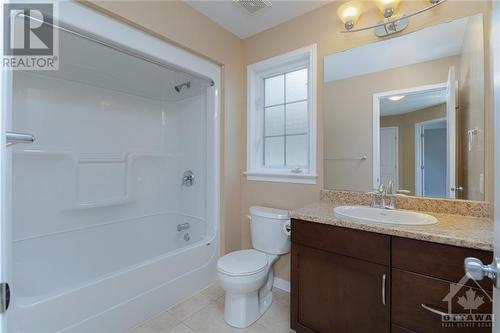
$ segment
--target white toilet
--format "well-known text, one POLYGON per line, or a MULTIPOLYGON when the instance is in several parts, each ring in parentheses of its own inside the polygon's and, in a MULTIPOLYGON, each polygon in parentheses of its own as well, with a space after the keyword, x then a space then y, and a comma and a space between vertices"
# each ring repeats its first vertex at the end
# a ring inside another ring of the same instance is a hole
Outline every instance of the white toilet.
POLYGON ((225 321, 233 327, 242 328, 249 326, 259 318, 268 309, 272 302, 273 271, 272 266, 279 256, 290 252, 290 220, 287 211, 276 209, 256 206, 250 208, 250 226, 253 249, 237 251, 228 254, 218 259, 218 275, 221 287, 225 290, 225 321))

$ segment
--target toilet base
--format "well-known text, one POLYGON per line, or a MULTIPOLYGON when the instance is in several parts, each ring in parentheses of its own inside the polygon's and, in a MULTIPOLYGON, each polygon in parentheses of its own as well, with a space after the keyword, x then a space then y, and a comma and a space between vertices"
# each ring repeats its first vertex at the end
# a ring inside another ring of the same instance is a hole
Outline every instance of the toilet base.
POLYGON ((273 298, 272 289, 274 276, 272 268, 270 270, 266 282, 260 289, 249 293, 231 293, 226 291, 225 298, 225 304, 224 319, 229 325, 238 328, 244 328, 249 326, 260 318, 268 309, 272 303, 273 298))

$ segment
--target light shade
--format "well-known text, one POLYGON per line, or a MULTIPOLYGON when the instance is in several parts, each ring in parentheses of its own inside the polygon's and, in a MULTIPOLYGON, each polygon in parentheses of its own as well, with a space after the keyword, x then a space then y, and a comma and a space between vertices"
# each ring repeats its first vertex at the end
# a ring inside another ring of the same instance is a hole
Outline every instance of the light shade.
POLYGON ((337 14, 344 24, 347 30, 350 30, 354 26, 361 15, 363 9, 363 5, 361 1, 354 0, 343 4, 337 10, 337 14))
POLYGON ((376 0, 376 5, 386 18, 392 16, 396 10, 399 5, 400 1, 401 0, 376 0))

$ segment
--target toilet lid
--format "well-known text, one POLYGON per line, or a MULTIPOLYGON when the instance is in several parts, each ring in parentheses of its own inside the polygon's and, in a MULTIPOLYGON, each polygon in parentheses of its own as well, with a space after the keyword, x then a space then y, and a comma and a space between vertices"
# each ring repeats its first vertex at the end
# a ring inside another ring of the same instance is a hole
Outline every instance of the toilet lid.
POLYGON ((240 275, 249 275, 257 273, 265 269, 268 263, 267 256, 263 253, 252 249, 250 250, 246 250, 236 251, 225 255, 219 259, 218 264, 218 270, 226 274, 235 276, 240 275))

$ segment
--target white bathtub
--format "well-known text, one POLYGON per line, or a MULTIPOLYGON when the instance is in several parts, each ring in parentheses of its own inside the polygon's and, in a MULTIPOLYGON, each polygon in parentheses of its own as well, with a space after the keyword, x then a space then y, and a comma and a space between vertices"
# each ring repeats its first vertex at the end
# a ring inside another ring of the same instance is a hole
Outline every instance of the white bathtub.
POLYGON ((177 214, 160 213, 141 217, 100 224, 66 232, 61 232, 31 239, 18 240, 14 242, 15 272, 14 279, 15 285, 10 286, 16 294, 18 304, 25 307, 36 305, 50 298, 78 289, 83 285, 92 284, 109 276, 113 276, 145 263, 155 261, 167 254, 177 252, 201 242, 208 243, 212 240, 205 240, 206 224, 201 218, 177 214), (177 225, 189 223, 189 228, 181 232, 177 231, 177 225))
MULTIPOLYGON (((16 324, 9 327, 9 332, 123 332, 130 328, 203 289, 215 280, 215 262, 217 258, 217 240, 213 237, 186 244, 180 248, 133 265, 109 274, 97 277, 80 285, 76 285, 49 295, 28 295, 14 298, 10 308, 10 322, 16 324)), ((149 243, 149 250, 160 244, 149 243)), ((12 292, 16 293, 16 287, 12 286, 12 292)), ((159 233, 165 230, 160 230, 153 230, 159 233)), ((141 250, 137 247, 131 250, 141 250)))

